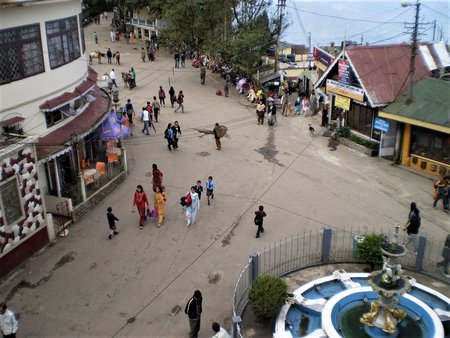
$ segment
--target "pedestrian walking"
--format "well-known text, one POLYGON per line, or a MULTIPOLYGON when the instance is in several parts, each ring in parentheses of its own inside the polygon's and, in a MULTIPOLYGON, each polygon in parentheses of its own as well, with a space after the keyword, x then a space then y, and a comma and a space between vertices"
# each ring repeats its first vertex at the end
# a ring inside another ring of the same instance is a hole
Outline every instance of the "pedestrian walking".
POLYGON ((172 127, 173 135, 173 145, 174 149, 178 149, 179 148, 178 145, 179 138, 181 137, 181 129, 178 121, 175 121, 172 127))
POLYGON ((201 196, 203 191, 203 187, 202 186, 201 180, 198 180, 195 186, 193 187, 195 187, 195 191, 198 195, 199 198, 199 202, 201 200, 201 196))
MULTIPOLYGON (((164 90, 163 89, 161 85, 159 88, 158 94, 159 100, 160 105, 163 105, 165 108, 165 99, 166 95, 164 90)), ((172 87, 171 87, 172 89, 174 88, 172 87)))
POLYGON ((134 32, 131 32, 129 33, 130 37, 130 43, 133 44, 135 43, 135 39, 134 32))
POLYGON ((108 50, 106 54, 108 60, 108 64, 112 64, 112 57, 113 55, 110 48, 108 48, 108 50))
POLYGON ((410 208, 410 212, 409 212, 407 221, 404 226, 403 230, 408 234, 408 238, 406 242, 403 243, 407 248, 410 243, 413 243, 413 252, 415 253, 416 251, 417 243, 417 237, 421 223, 420 211, 417 207, 415 202, 412 202, 410 208))
POLYGON ((113 44, 116 40, 116 34, 114 30, 112 29, 111 28, 110 34, 111 42, 113 42, 113 44))
POLYGON ((219 323, 215 322, 213 322, 212 325, 212 329, 215 334, 212 338, 231 338, 231 337, 224 328, 221 327, 219 323))
POLYGON ((176 113, 181 107, 181 112, 184 113, 184 96, 183 91, 180 90, 177 99, 178 106, 175 110, 176 113))
POLYGON ((266 213, 264 211, 264 207, 261 205, 260 204, 258 211, 255 211, 255 215, 254 222, 258 227, 255 238, 259 238, 261 233, 264 233, 263 220, 264 217, 266 217, 266 213))
POLYGON ((269 101, 268 114, 268 124, 271 125, 271 126, 276 124, 277 123, 276 112, 276 108, 273 101, 269 101))
POLYGON ((154 117, 155 123, 158 123, 158 117, 160 109, 160 104, 157 100, 156 96, 154 96, 153 99, 152 105, 154 117))
POLYGON ((133 136, 132 131, 133 125, 134 127, 133 119, 135 116, 136 115, 134 107, 130 99, 127 99, 127 102, 125 106, 125 110, 128 118, 129 123, 131 126, 131 131, 130 135, 133 136))
POLYGON ((129 73, 132 85, 132 89, 133 88, 137 86, 136 77, 136 73, 133 67, 131 67, 129 73))
POLYGON ((154 192, 156 192, 156 188, 158 187, 162 190, 160 191, 164 191, 163 184, 163 173, 162 171, 158 169, 157 164, 152 164, 152 187, 154 192))
POLYGON ((175 91, 172 85, 169 90, 170 99, 171 103, 171 104, 172 109, 175 102, 176 102, 176 98, 175 91))
POLYGON ((142 107, 141 120, 141 121, 144 125, 143 126, 142 133, 146 132, 147 135, 149 135, 149 131, 150 115, 149 111, 145 108, 147 107, 142 107))
POLYGON ((437 266, 443 266, 444 270, 444 275, 448 278, 450 278, 450 232, 447 236, 442 253, 443 260, 442 261, 437 263, 437 266))
POLYGON ((209 176, 208 179, 205 184, 206 193, 208 202, 208 207, 210 204, 210 198, 213 199, 214 199, 214 193, 215 183, 212 176, 209 176))
POLYGON ((228 81, 225 81, 224 88, 224 93, 225 97, 228 97, 229 95, 229 88, 228 81))
POLYGON ((435 189, 433 207, 435 209, 437 209, 437 204, 441 199, 443 204, 443 208, 445 212, 448 212, 448 205, 446 204, 446 200, 448 200, 448 194, 449 194, 447 181, 443 179, 439 179, 434 185, 435 189))
POLYGON ((174 54, 175 66, 175 68, 179 68, 180 55, 178 50, 176 50, 174 54))
POLYGON ((185 313, 188 315, 190 328, 189 338, 198 338, 198 333, 200 329, 203 298, 201 292, 197 289, 189 300, 186 305, 185 309, 185 313))
MULTIPOLYGON (((5 303, 1 303, 0 306, 0 329, 3 335, 3 338, 14 338, 16 337, 16 333, 18 329, 18 322, 14 313, 8 309, 7 310, 7 305, 5 303)), ((201 299, 200 301, 200 311, 201 309, 201 299)), ((201 298, 201 293, 200 296, 201 298)))
POLYGON ((181 63, 181 67, 184 68, 185 68, 185 63, 186 55, 185 51, 182 51, 180 55, 181 63))
POLYGON ((213 133, 216 145, 216 149, 219 150, 221 150, 221 142, 220 138, 222 137, 222 131, 221 126, 217 123, 216 122, 214 129, 213 128, 213 133))
POLYGON ((287 116, 287 110, 289 98, 287 93, 284 92, 281 98, 281 106, 282 114, 283 116, 287 116))
POLYGON ((112 213, 112 209, 113 208, 109 207, 107 209, 107 214, 106 214, 110 231, 110 233, 108 237, 111 241, 113 235, 116 235, 120 233, 116 231, 116 226, 115 221, 119 221, 119 219, 112 213))
POLYGON ((95 44, 98 44, 98 36, 96 31, 95 30, 93 34, 94 36, 95 44))
POLYGON ((257 117, 258 125, 263 125, 264 121, 264 116, 266 108, 266 106, 261 102, 263 101, 258 101, 258 103, 256 107, 256 113, 257 117))
POLYGON ((147 196, 144 190, 143 189, 142 185, 137 185, 136 191, 134 195, 133 204, 133 206, 136 206, 140 217, 139 224, 139 228, 143 230, 143 226, 146 219, 146 205, 148 209, 149 208, 149 204, 147 196))
POLYGON ((166 194, 162 190, 161 186, 156 186, 155 193, 155 209, 157 210, 158 214, 158 218, 157 227, 160 228, 165 218, 165 205, 167 198, 166 194))
POLYGON ((190 194, 191 203, 188 205, 186 205, 186 213, 187 225, 185 226, 189 227, 192 223, 192 226, 195 222, 197 217, 197 213, 200 207, 198 195, 195 191, 195 186, 192 186, 190 192, 187 193, 190 194))
POLYGON ((145 64, 146 52, 144 48, 143 46, 141 49, 141 59, 145 64))
POLYGON ((110 73, 110 78, 112 83, 116 88, 118 87, 116 83, 116 78, 115 73, 113 68, 110 73))
POLYGON ((173 143, 174 138, 174 134, 172 129, 172 125, 173 124, 169 123, 164 133, 164 137, 167 141, 168 143, 169 144, 167 145, 170 152, 172 149, 171 147, 173 146, 174 142, 173 143))
POLYGON ((203 65, 200 69, 200 76, 201 84, 204 85, 205 83, 206 73, 206 69, 203 65))
POLYGON ((294 109, 295 115, 301 115, 302 107, 302 95, 299 94, 295 101, 294 105, 294 109))

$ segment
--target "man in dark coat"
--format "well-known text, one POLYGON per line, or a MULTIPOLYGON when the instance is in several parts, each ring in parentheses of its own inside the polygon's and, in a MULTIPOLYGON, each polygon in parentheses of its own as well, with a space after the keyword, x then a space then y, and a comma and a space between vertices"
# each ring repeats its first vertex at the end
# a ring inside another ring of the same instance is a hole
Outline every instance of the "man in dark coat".
POLYGON ((192 298, 188 302, 185 308, 185 312, 188 316, 189 320, 190 328, 189 338, 197 338, 200 327, 202 308, 202 295, 200 291, 196 290, 192 298))

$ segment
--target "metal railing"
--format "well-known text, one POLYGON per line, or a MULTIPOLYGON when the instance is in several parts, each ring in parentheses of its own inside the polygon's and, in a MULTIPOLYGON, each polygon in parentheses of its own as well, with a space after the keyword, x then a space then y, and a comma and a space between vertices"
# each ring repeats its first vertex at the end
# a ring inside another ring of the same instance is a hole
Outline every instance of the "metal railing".
MULTIPOLYGON (((307 232, 278 241, 260 251, 251 255, 248 263, 244 268, 239 277, 234 290, 233 299, 232 338, 241 337, 241 316, 248 303, 248 297, 253 281, 260 275, 266 275, 283 276, 295 271, 314 266, 325 264, 348 263, 364 263, 358 256, 356 247, 359 239, 370 233, 384 233, 391 238, 391 234, 381 231, 368 231, 368 229, 352 229, 348 230, 325 228, 323 230, 307 232)), ((444 282, 450 284, 443 274, 443 270, 437 266, 437 262, 442 260, 443 243, 441 244, 427 236, 420 235, 417 240, 416 252, 409 252, 398 260, 404 269, 422 273, 444 282)))

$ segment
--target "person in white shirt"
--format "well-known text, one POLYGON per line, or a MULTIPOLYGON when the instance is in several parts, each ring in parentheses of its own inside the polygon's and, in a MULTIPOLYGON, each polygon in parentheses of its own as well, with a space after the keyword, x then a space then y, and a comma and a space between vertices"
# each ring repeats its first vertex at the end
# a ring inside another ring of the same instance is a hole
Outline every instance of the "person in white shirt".
POLYGON ((18 323, 15 316, 13 312, 7 309, 7 305, 5 303, 1 303, 0 306, 0 329, 2 333, 4 338, 14 338, 16 337, 16 333, 18 329, 18 323))
POLYGON ((215 333, 215 335, 211 338, 231 338, 229 334, 227 333, 225 329, 220 326, 217 322, 213 322, 212 325, 212 329, 215 333))
POLYGON ((115 73, 113 68, 112 71, 110 73, 110 78, 112 82, 113 86, 114 84, 116 88, 118 87, 116 83, 116 78, 115 73))
POLYGON ((142 107, 141 120, 144 124, 142 131, 142 133, 146 132, 147 135, 149 135, 149 126, 150 120, 149 111, 145 108, 147 107, 142 107))

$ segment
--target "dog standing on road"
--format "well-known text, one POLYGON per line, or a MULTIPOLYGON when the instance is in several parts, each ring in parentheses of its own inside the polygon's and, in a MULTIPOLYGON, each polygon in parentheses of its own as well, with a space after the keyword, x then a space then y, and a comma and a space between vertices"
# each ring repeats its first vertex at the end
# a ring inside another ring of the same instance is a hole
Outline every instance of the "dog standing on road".
POLYGON ((311 124, 309 124, 309 131, 311 136, 313 136, 313 135, 315 131, 315 130, 311 124))

